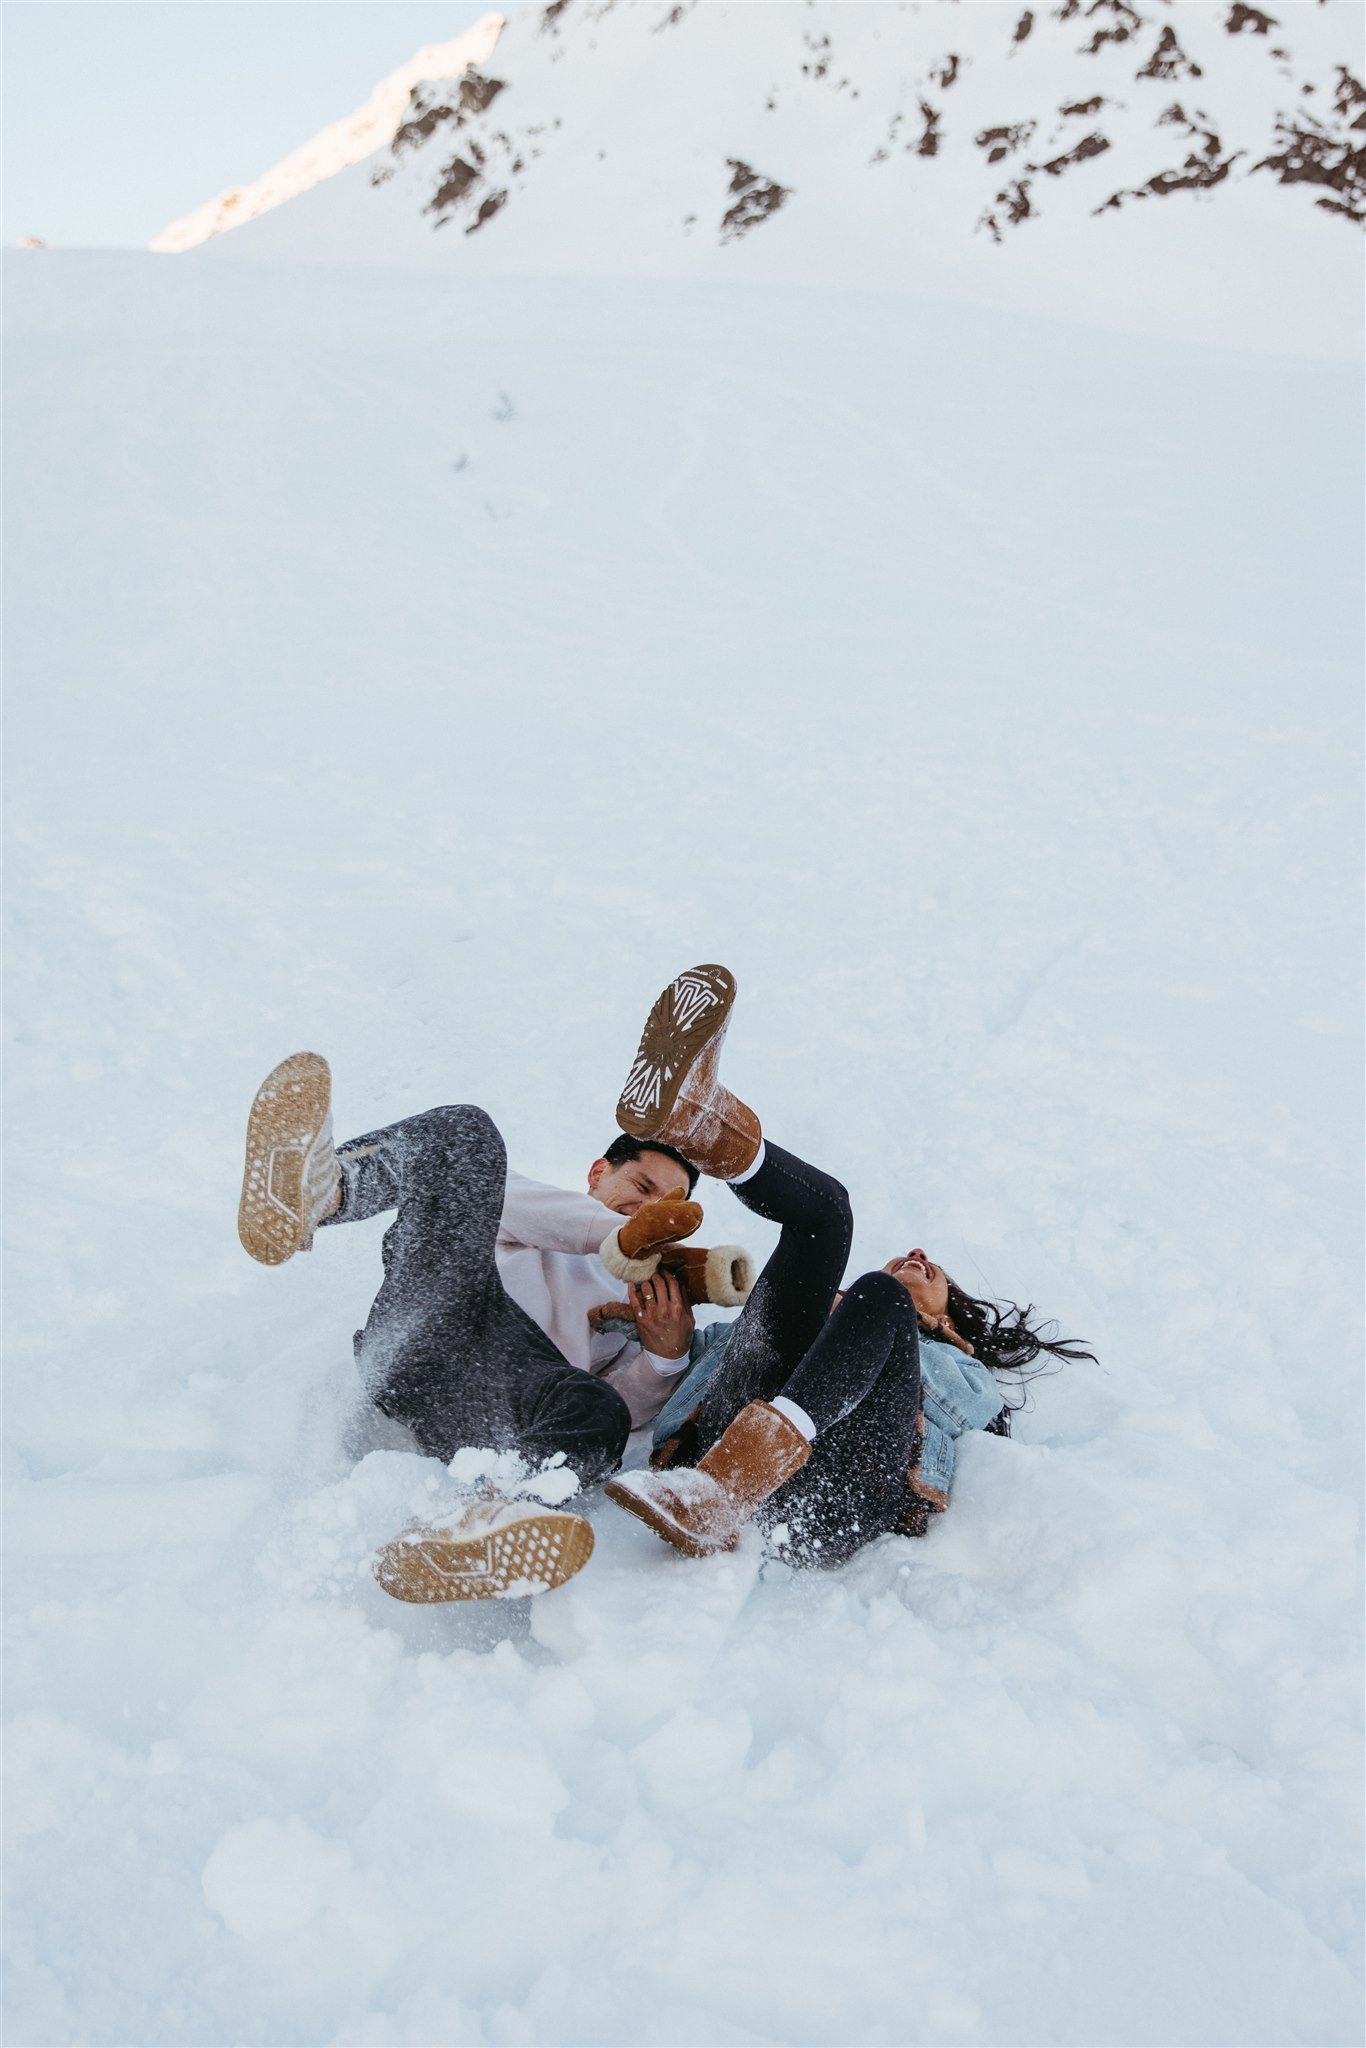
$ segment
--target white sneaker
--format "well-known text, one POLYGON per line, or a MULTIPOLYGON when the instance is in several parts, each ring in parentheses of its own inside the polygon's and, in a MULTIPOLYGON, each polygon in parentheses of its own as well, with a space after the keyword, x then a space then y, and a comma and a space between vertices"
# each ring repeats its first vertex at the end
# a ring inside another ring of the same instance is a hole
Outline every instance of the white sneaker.
POLYGON ((329 1066, 320 1055, 303 1053, 292 1056, 272 1071, 256 1094, 248 1120, 245 1164, 238 1220, 240 1242, 252 1257, 268 1265, 283 1263, 299 1250, 309 1249, 318 1224, 333 1208, 342 1182, 331 1131, 329 1066))
POLYGON ((580 1571, 594 1551, 592 1526, 583 1517, 534 1504, 479 1500, 449 1525, 439 1528, 410 1527, 379 1551, 374 1568, 379 1584, 396 1599, 417 1603, 526 1597, 557 1587, 580 1571))

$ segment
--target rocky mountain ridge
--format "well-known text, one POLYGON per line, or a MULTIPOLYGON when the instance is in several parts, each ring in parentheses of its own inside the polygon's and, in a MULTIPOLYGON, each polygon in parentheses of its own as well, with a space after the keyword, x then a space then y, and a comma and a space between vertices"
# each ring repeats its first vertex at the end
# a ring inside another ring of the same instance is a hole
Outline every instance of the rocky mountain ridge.
POLYGON ((1238 0, 1058 0, 1046 9, 993 0, 885 4, 829 0, 744 7, 717 0, 555 0, 481 23, 458 76, 411 80, 407 101, 380 148, 341 179, 349 221, 332 236, 419 261, 450 240, 494 239, 562 250, 570 268, 588 245, 610 246, 650 268, 695 268, 698 244, 724 250, 783 219, 797 235, 832 212, 857 233, 877 219, 889 260, 906 260, 909 242, 968 236, 999 244, 1050 213, 1066 218, 1109 216, 1166 200, 1226 200, 1240 188, 1264 209, 1359 224, 1366 220, 1366 95, 1358 52, 1362 13, 1335 0, 1294 0, 1273 12, 1238 0))
POLYGON ((432 76, 455 77, 489 57, 504 25, 502 17, 490 12, 459 38, 424 46, 386 77, 352 114, 327 126, 262 177, 243 186, 231 188, 165 228, 150 246, 155 253, 180 253, 261 216, 386 146, 406 116, 415 89, 432 76))
MULTIPOLYGON (((1272 124, 1261 143, 1227 141, 1202 101, 1219 87, 1219 64, 1198 62, 1182 43, 1196 9, 1182 21, 1163 20, 1173 0, 1143 10, 1126 0, 1061 0, 1049 10, 991 7, 997 49, 984 37, 972 57, 952 48, 914 80, 915 117, 898 107, 868 161, 874 166, 898 152, 934 160, 951 144, 952 91, 970 64, 996 61, 993 81, 1005 112, 1012 111, 1007 65, 1032 37, 1052 38, 1061 61, 1105 58, 1107 92, 1093 92, 1038 115, 968 126, 985 187, 1003 179, 1000 189, 986 196, 976 224, 995 240, 1043 210, 1047 185, 1114 149, 1113 128, 1133 145, 1135 129, 1149 129, 1154 168, 1137 183, 1116 186, 1094 211, 1184 192, 1211 192, 1231 178, 1268 174, 1280 184, 1305 186, 1317 208, 1366 223, 1366 88, 1345 62, 1334 65, 1328 81, 1297 65, 1276 17, 1238 0, 1220 8, 1224 36, 1249 39, 1282 83, 1272 124), (1154 113, 1113 92, 1116 78, 1131 91, 1147 82, 1183 93, 1154 113)), ((464 211, 466 233, 476 232, 500 212, 540 151, 528 147, 536 133, 482 121, 506 81, 475 75, 453 95, 427 85, 414 89, 414 114, 394 138, 393 158, 449 120, 448 138, 467 130, 466 146, 445 165, 424 210, 439 224, 464 211)), ((721 214, 720 241, 735 240, 777 212, 794 190, 732 156, 730 192, 742 195, 721 214)), ((861 98, 850 77, 837 75, 837 54, 829 33, 802 35, 801 79, 861 98)), ((553 0, 541 11, 541 33, 561 34, 574 0, 553 0)), ((679 27, 699 0, 680 0, 654 30, 679 27)), ((579 0, 588 21, 602 22, 619 0, 579 0)), ((766 111, 777 111, 777 82, 765 98, 766 111)), ((393 164, 372 173, 376 185, 393 175, 393 164)))

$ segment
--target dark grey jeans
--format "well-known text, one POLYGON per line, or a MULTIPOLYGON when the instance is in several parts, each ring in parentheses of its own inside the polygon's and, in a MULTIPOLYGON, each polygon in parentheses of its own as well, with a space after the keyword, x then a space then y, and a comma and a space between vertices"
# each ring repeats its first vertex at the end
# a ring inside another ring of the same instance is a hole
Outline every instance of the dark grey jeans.
POLYGON ((465 1105, 436 1108, 338 1147, 344 1187, 342 1208, 328 1223, 358 1222, 393 1209, 397 1214, 383 1241, 384 1281, 354 1346, 363 1381, 377 1408, 409 1428, 423 1450, 447 1461, 464 1446, 516 1450, 534 1464, 559 1452, 587 1486, 618 1467, 630 1429, 629 1410, 616 1390, 567 1362, 550 1339, 505 1292, 496 1268, 494 1247, 506 1189, 506 1153, 500 1134, 483 1109, 465 1105))

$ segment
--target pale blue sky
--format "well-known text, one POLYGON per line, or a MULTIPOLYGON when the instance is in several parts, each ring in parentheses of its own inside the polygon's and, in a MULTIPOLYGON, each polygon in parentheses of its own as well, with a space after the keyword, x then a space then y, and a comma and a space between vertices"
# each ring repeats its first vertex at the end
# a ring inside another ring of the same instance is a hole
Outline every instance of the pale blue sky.
POLYGON ((6 0, 3 7, 4 243, 34 234, 56 246, 144 247, 164 225, 231 185, 250 181, 330 121, 346 113, 422 44, 458 35, 500 0, 6 0))

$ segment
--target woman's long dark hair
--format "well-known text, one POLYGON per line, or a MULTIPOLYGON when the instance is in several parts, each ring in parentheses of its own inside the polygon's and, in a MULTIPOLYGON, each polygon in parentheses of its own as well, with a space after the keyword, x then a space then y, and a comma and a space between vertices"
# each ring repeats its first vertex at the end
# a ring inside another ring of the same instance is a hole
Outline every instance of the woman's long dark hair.
POLYGON ((948 1278, 948 1317, 957 1333, 969 1343, 976 1358, 994 1372, 1016 1373, 1022 1385, 1050 1369, 1045 1363, 1033 1371, 1026 1370, 1043 1354, 1061 1363, 1087 1360, 1097 1364, 1096 1355, 1079 1340, 1057 1337, 1055 1323, 1047 1321, 1037 1324, 1030 1321, 1036 1312, 1032 1303, 1022 1308, 1016 1303, 1001 1304, 971 1296, 948 1278))

